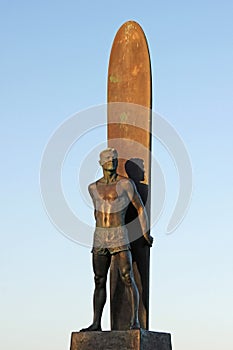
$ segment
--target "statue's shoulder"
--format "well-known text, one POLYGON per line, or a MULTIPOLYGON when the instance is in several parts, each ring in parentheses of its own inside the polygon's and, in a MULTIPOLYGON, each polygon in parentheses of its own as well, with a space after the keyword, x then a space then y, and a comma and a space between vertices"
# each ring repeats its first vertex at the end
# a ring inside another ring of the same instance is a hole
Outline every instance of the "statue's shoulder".
POLYGON ((88 188, 89 192, 93 192, 96 191, 97 186, 102 183, 103 183, 103 178, 101 178, 96 181, 90 184, 89 184, 88 188))
POLYGON ((93 184, 96 186, 103 184, 105 184, 104 178, 102 178, 104 177, 100 178, 93 184))
POLYGON ((130 178, 119 175, 118 174, 118 178, 119 184, 120 182, 122 186, 124 186, 132 188, 132 187, 134 188, 135 186, 134 181, 131 179, 130 178))
POLYGON ((88 189, 90 193, 94 193, 93 192, 96 188, 96 182, 92 182, 94 183, 89 184, 88 189))

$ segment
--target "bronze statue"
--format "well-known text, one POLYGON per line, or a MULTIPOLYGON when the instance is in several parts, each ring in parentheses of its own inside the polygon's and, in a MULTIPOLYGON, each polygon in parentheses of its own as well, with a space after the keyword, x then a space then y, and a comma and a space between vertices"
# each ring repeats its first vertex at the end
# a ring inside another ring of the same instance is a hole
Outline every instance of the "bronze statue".
POLYGON ((140 325, 138 317, 138 309, 139 299, 138 290, 134 278, 132 264, 132 259, 127 229, 125 225, 125 217, 128 206, 131 202, 137 210, 139 220, 145 241, 145 244, 151 247, 154 239, 149 235, 148 218, 144 206, 134 183, 131 179, 121 176, 117 174, 118 156, 116 149, 112 148, 108 148, 100 153, 100 164, 103 170, 103 177, 89 185, 89 192, 93 201, 96 224, 92 251, 93 255, 93 268, 95 280, 95 287, 93 299, 94 312, 93 323, 87 328, 82 329, 81 331, 101 331, 101 319, 103 310, 106 300, 106 284, 107 276, 111 261, 111 256, 114 255, 116 259, 121 277, 129 293, 129 301, 131 305, 131 319, 129 329, 139 329, 140 325))

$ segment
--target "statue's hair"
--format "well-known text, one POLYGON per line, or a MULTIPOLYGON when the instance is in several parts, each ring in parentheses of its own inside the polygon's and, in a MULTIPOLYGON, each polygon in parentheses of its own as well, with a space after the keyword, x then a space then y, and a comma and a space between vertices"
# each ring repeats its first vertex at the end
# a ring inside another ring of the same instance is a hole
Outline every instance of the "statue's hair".
POLYGON ((110 153, 114 158, 118 158, 118 153, 116 149, 114 148, 106 148, 105 150, 101 151, 99 157, 100 155, 100 163, 102 166, 101 157, 102 159, 105 153, 110 153))

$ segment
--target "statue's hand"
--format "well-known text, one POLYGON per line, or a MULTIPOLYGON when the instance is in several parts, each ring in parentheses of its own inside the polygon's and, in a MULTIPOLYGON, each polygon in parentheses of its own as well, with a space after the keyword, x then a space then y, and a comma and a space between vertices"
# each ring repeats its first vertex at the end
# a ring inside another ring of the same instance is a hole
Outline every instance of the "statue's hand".
POLYGON ((146 242, 145 241, 146 245, 148 245, 150 247, 152 247, 153 241, 153 237, 149 234, 147 233, 143 235, 146 242))

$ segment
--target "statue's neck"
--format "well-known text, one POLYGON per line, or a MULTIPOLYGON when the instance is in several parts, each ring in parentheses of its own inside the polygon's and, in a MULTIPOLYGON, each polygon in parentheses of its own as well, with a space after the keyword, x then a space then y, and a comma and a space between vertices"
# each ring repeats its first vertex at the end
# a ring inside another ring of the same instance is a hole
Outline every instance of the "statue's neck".
POLYGON ((117 175, 116 171, 114 171, 104 170, 103 173, 104 177, 103 175, 104 182, 108 184, 108 183, 112 183, 116 181, 118 174, 117 175))

